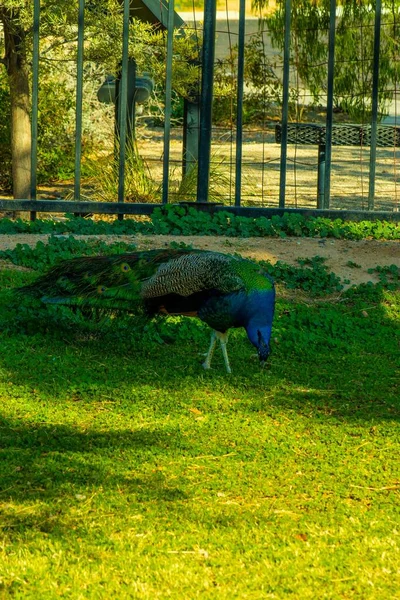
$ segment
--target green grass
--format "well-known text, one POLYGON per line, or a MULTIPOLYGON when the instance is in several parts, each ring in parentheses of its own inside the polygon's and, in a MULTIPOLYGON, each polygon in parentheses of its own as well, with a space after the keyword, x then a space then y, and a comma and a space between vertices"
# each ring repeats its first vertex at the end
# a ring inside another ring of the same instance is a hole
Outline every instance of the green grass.
POLYGON ((147 325, 128 317, 103 323, 87 322, 68 311, 36 311, 13 304, 9 289, 32 279, 32 274, 3 270, 0 282, 0 374, 0 598, 41 599, 63 598, 206 599, 316 598, 381 599, 395 598, 400 588, 399 511, 400 499, 399 452, 400 391, 399 386, 400 296, 396 290, 367 286, 342 294, 340 301, 319 300, 302 303, 280 297, 278 301, 272 358, 268 370, 261 370, 243 333, 234 331, 229 346, 233 375, 225 375, 222 358, 216 351, 214 369, 203 372, 200 353, 207 350, 209 331, 196 321, 175 319, 147 325))

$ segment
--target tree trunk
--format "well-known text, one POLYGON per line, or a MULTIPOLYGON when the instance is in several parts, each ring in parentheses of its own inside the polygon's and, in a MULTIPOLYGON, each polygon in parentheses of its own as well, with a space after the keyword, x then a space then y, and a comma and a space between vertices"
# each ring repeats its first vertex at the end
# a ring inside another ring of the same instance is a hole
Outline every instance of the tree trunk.
POLYGON ((3 9, 0 14, 0 18, 3 22, 5 43, 5 57, 3 61, 6 67, 9 80, 11 108, 11 147, 12 163, 13 195, 15 199, 30 199, 31 163, 31 139, 29 69, 26 58, 25 39, 25 32, 20 24, 16 10, 3 9))

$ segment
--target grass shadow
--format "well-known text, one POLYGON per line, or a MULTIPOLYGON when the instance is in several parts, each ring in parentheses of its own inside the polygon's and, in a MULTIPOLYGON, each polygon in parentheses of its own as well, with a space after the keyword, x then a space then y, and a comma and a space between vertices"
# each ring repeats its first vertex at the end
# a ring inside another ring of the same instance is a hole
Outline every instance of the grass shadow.
MULTIPOLYGON (((139 502, 170 502, 187 499, 187 494, 179 486, 166 482, 160 473, 150 469, 138 477, 132 469, 137 462, 149 463, 173 456, 177 448, 184 445, 178 432, 170 428, 145 428, 97 431, 93 428, 84 429, 80 426, 31 422, 0 416, 0 475, 0 500, 28 504, 55 501, 61 497, 74 503, 85 499, 92 490, 102 490, 106 494, 122 488, 139 502)), ((6 520, 9 527, 11 518, 9 514, 6 520)))

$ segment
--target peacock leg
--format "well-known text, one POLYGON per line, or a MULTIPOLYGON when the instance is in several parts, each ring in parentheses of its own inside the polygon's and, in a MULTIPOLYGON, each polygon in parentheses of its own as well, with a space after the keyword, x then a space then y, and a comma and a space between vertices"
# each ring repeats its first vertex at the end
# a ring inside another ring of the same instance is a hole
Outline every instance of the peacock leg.
POLYGON ((211 363, 212 357, 214 352, 217 339, 217 332, 213 331, 211 335, 210 345, 204 362, 202 363, 203 368, 207 370, 211 368, 211 363))
POLYGON ((228 333, 228 332, 223 333, 219 332, 216 332, 216 337, 219 339, 223 356, 227 372, 227 373, 231 373, 231 370, 227 351, 228 333))

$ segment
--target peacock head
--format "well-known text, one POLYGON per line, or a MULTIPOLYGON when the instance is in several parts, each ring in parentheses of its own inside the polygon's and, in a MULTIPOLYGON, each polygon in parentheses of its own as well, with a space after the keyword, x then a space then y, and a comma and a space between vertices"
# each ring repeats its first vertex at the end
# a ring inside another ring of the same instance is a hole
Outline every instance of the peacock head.
POLYGON ((251 325, 246 327, 247 334, 250 341, 257 350, 259 358, 261 364, 265 364, 271 351, 270 348, 271 326, 265 326, 251 325))

